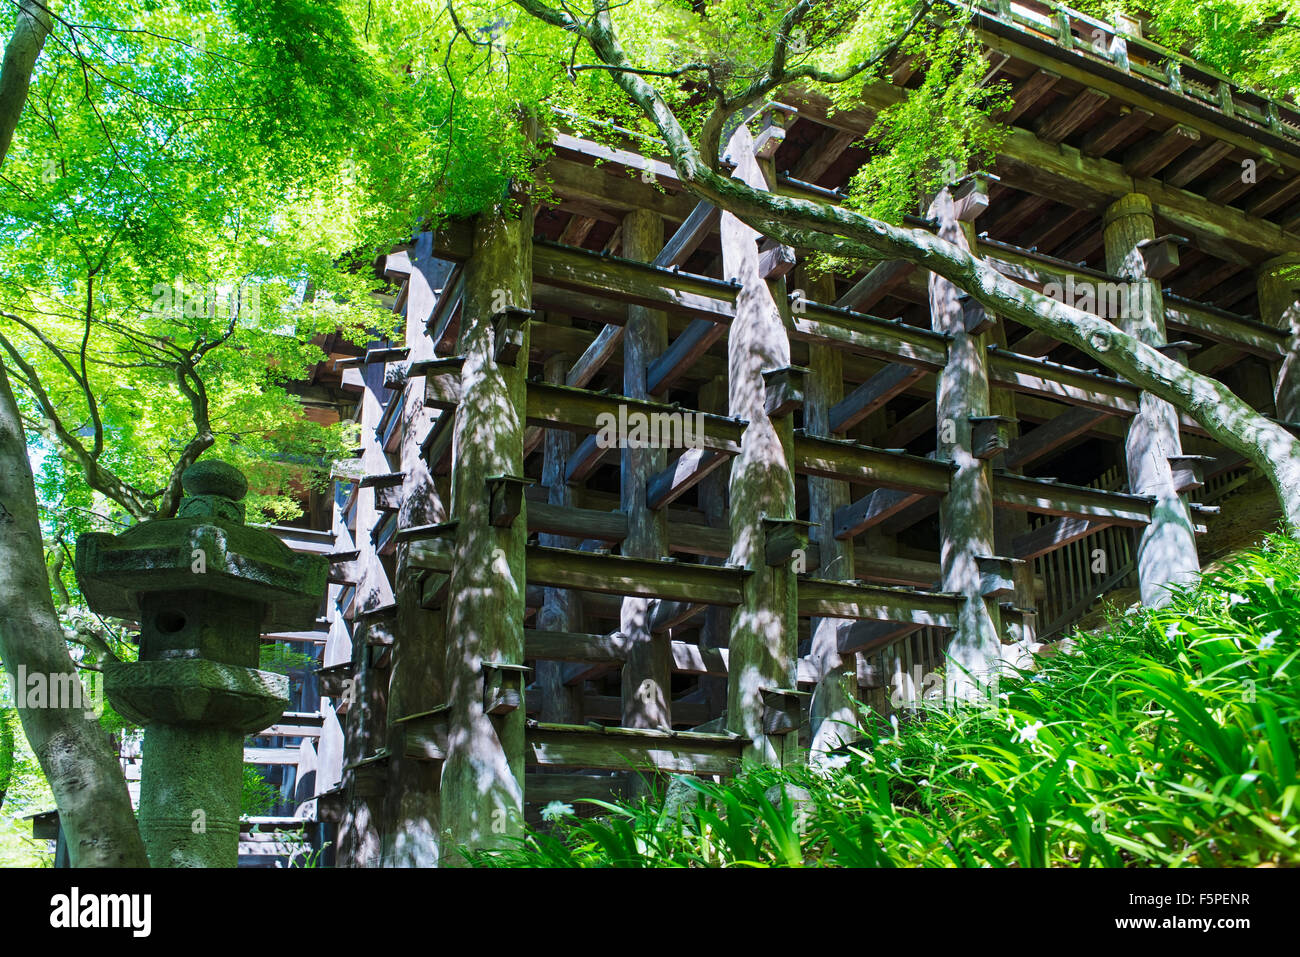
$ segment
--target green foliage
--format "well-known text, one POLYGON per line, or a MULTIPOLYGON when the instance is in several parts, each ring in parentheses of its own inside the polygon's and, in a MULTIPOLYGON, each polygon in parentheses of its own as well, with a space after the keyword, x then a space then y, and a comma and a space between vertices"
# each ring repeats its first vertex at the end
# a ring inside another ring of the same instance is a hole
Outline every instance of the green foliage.
POLYGON ((1116 619, 1100 635, 1076 636, 1077 652, 1051 657, 1036 671, 1002 679, 993 711, 926 709, 889 724, 866 714, 865 740, 820 767, 755 768, 722 785, 689 781, 701 800, 668 814, 654 801, 600 807, 608 813, 596 819, 563 818, 552 827, 530 832, 515 848, 474 858, 484 866, 1232 866, 1300 863, 1297 757, 1300 752, 1300 542, 1275 536, 1210 573, 1163 608, 1116 619))
POLYGON ((259 767, 254 765, 244 765, 242 771, 241 798, 240 816, 265 816, 276 807, 280 800, 280 791, 277 786, 265 780, 259 767))

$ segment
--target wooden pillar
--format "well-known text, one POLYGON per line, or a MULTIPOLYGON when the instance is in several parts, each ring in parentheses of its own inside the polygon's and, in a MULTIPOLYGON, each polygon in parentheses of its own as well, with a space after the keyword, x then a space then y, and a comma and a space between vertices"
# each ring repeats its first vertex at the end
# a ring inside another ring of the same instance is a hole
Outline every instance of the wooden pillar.
MULTIPOLYGON (((651 618, 657 602, 633 596, 623 598, 619 625, 627 653, 622 673, 622 723, 624 727, 670 729, 672 663, 669 634, 653 635, 651 618)), ((620 454, 620 506, 628 521, 628 534, 621 545, 623 555, 659 559, 667 553, 666 511, 647 508, 647 481, 667 465, 667 449, 635 447, 628 441, 620 454)), ((647 386, 647 365, 668 349, 666 313, 633 305, 628 307, 628 319, 624 336, 624 396, 636 399, 650 398, 647 386)), ((663 219, 651 210, 635 210, 624 217, 622 228, 623 255, 630 259, 652 261, 663 247, 663 219)))
MULTIPOLYGON (((713 470, 701 480, 698 486, 698 502, 708 525, 716 528, 728 526, 727 483, 726 473, 720 468, 713 470)), ((729 641, 731 610, 725 606, 711 605, 706 608, 698 642, 702 648, 726 649, 729 641)), ((699 686, 710 715, 726 716, 727 678, 719 675, 701 675, 699 686)), ((716 379, 701 386, 698 402, 700 411, 725 415, 727 411, 727 390, 725 382, 716 379)), ((710 559, 710 564, 721 564, 725 559, 710 559)))
POLYGON ((447 680, 448 738, 441 786, 442 864, 454 866, 463 863, 455 848, 498 846, 522 832, 525 711, 522 701, 491 714, 485 706, 485 687, 521 680, 509 667, 522 665, 524 648, 526 500, 509 522, 493 514, 493 491, 502 492, 506 484, 496 479, 521 476, 528 344, 525 323, 522 346, 512 361, 496 358, 494 322, 506 309, 528 309, 531 302, 532 209, 515 216, 500 209, 480 215, 476 222, 471 254, 467 263, 458 351, 463 357, 460 400, 455 411, 450 513, 456 522, 455 549, 447 596, 447 680))
MULTIPOLYGON (((994 544, 999 556, 1014 557, 1014 539, 1030 530, 1029 515, 1024 511, 1004 507, 994 510, 994 544)), ((1027 561, 1013 566, 1014 604, 1023 609, 1034 609, 1036 605, 1034 561, 1027 561)), ((1014 625, 1007 615, 1001 623, 1004 642, 1026 650, 1037 638, 1037 623, 1034 616, 1025 615, 1022 619, 1017 615, 1014 625)), ((990 391, 990 413, 1012 420, 1017 419, 1015 392, 1004 388, 990 391)), ((993 343, 1002 348, 1007 346, 1005 328, 1000 318, 988 334, 993 343)), ((996 469, 1005 467, 1005 457, 1000 453, 992 461, 992 467, 996 469)), ((1009 425, 1009 436, 1014 439, 1021 433, 1017 423, 1009 425)), ((1014 474, 1023 474, 1023 468, 1008 469, 1014 474)))
MULTIPOLYGON (((388 678, 381 647, 374 636, 387 626, 383 619, 391 616, 395 597, 375 549, 373 532, 380 519, 373 486, 357 488, 355 547, 358 555, 352 564, 355 586, 352 683, 348 695, 351 702, 346 718, 343 786, 349 798, 339 830, 339 855, 353 867, 376 867, 382 860, 381 826, 386 788, 382 784, 383 769, 371 762, 386 741, 386 705, 388 678)), ((390 468, 375 435, 386 400, 382 364, 364 365, 361 419, 362 433, 361 475, 386 474, 390 468)))
MULTIPOLYGON (((797 734, 769 735, 764 733, 764 691, 795 688, 797 644, 797 582, 789 562, 767 565, 764 520, 794 518, 794 486, 791 459, 793 428, 789 413, 772 420, 767 413, 763 372, 790 366, 790 344, 779 306, 759 268, 756 231, 731 214, 723 212, 720 225, 724 276, 740 284, 728 340, 728 412, 747 421, 739 454, 733 459, 730 480, 731 563, 747 569, 741 604, 731 612, 727 729, 752 739, 744 759, 755 763, 782 764, 797 750, 797 734)), ((743 123, 731 137, 727 152, 736 166, 735 175, 753 187, 768 188, 755 156, 752 135, 743 123)))
MULTIPOLYGON (((395 583, 397 613, 387 713, 390 761, 385 836, 385 860, 390 867, 434 867, 439 863, 439 787, 441 768, 439 763, 405 756, 403 718, 431 711, 445 700, 445 620, 441 612, 422 608, 420 587, 427 572, 408 567, 408 544, 397 548, 395 583)), ((440 414, 425 407, 424 376, 406 376, 401 396, 401 437, 397 464, 403 475, 397 530, 437 524, 447 520, 446 509, 420 447, 440 414)), ((439 294, 450 276, 452 263, 433 257, 433 233, 419 234, 409 255, 411 269, 407 283, 405 324, 406 370, 414 362, 435 358, 434 345, 426 328, 439 294)))
MULTIPOLYGON (((576 724, 582 721, 582 684, 567 686, 564 681, 564 662, 538 661, 536 683, 541 695, 540 721, 576 724)), ((566 481, 566 470, 569 458, 575 447, 574 433, 561 429, 546 429, 543 441, 542 483, 547 488, 548 504, 555 506, 571 507, 575 505, 572 487, 566 481)), ((580 595, 575 590, 545 587, 542 605, 537 614, 536 625, 539 630, 581 633, 584 629, 580 595)), ((546 382, 563 385, 573 357, 562 353, 556 353, 546 358, 543 371, 546 382)), ((581 543, 576 539, 550 534, 539 534, 539 545, 574 549, 581 543)), ((552 324, 569 324, 566 317, 548 316, 547 321, 552 324)))
POLYGON ((1274 371, 1274 393, 1276 416, 1281 421, 1291 423, 1300 422, 1300 256, 1289 254, 1265 262, 1257 271, 1257 288, 1261 321, 1283 330, 1289 337, 1288 353, 1274 371))
MULTIPOLYGON (((853 624, 848 619, 812 618, 810 625, 810 657, 816 682, 810 706, 810 749, 814 758, 856 738, 851 732, 858 725, 856 656, 840 657, 839 636, 853 624)), ((848 580, 854 579, 853 538, 838 540, 834 533, 835 510, 850 504, 849 483, 810 475, 808 482, 810 541, 816 543, 819 553, 818 578, 848 580)), ((841 350, 822 344, 810 344, 803 424, 808 435, 832 437, 829 419, 830 408, 845 397, 841 350)), ((835 302, 834 279, 828 272, 814 277, 801 269, 795 283, 809 301, 835 302)))
MULTIPOLYGON (((989 390, 986 358, 987 334, 972 335, 967 331, 958 287, 934 273, 928 278, 932 328, 951 336, 947 363, 938 375, 936 395, 937 459, 955 463, 950 486, 940 505, 942 590, 963 596, 958 625, 949 642, 944 693, 949 702, 982 699, 1000 660, 1000 618, 996 600, 983 598, 978 558, 995 554, 990 465, 973 454, 972 417, 989 415, 989 390)), ((937 220, 940 237, 968 250, 972 247, 968 224, 958 220, 958 207, 949 189, 943 188, 930 206, 929 215, 937 220)))
MULTIPOLYGON (((1192 578, 1199 568, 1193 525, 1186 502, 1178 495, 1168 458, 1182 454, 1177 412, 1171 404, 1142 391, 1138 411, 1130 422, 1126 440, 1126 457, 1130 492, 1156 497, 1151 522, 1141 530, 1137 551, 1137 567, 1142 604, 1161 605, 1168 599, 1168 585, 1192 578)), ((1166 344, 1163 297, 1159 282, 1148 278, 1139 243, 1156 237, 1154 215, 1148 196, 1131 193, 1114 202, 1103 216, 1107 270, 1129 284, 1118 317, 1108 317, 1126 332, 1155 348, 1166 344)))

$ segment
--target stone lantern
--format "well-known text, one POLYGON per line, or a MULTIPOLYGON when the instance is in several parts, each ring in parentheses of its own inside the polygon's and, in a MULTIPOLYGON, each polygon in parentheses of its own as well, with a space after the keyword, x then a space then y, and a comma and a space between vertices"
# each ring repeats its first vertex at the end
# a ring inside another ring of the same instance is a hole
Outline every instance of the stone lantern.
POLYGON ((288 704, 288 678, 258 669, 262 633, 312 628, 325 587, 329 564, 323 557, 296 554, 269 532, 244 525, 247 482, 238 469, 211 459, 193 464, 183 475, 184 497, 176 518, 146 521, 118 535, 90 533, 78 537, 75 569, 89 608, 103 615, 140 622, 139 661, 106 664, 104 671, 106 697, 121 715, 145 727, 139 818, 148 855, 153 867, 234 867, 237 861, 244 736, 273 724, 288 704))

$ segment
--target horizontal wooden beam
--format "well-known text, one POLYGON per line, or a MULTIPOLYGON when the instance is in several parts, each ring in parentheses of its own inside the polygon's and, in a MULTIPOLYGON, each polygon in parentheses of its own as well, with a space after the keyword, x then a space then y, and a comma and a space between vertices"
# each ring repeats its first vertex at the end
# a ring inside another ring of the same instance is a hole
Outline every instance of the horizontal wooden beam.
POLYGON ((530 584, 589 591, 601 593, 730 606, 738 605, 742 599, 743 579, 748 573, 743 569, 712 565, 598 554, 577 550, 531 545, 526 548, 527 577, 530 584))
POLYGON ((918 626, 954 628, 962 599, 956 595, 889 587, 862 582, 832 581, 800 577, 798 583, 798 614, 802 617, 825 617, 851 619, 865 619, 913 624, 918 626))
POLYGON ((606 768, 614 770, 648 770, 699 775, 730 774, 739 770, 741 755, 749 740, 735 735, 646 729, 616 728, 596 729, 586 725, 569 725, 529 722, 526 732, 525 764, 531 766, 586 768, 606 768))

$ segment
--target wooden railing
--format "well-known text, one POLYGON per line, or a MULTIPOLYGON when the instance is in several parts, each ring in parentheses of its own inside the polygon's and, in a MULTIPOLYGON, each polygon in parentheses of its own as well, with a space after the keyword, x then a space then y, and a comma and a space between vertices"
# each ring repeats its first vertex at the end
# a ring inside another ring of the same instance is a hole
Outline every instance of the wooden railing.
POLYGON ((1300 141, 1300 112, 1295 105, 1260 93, 1233 80, 1209 66, 1144 37, 1137 36, 1063 5, 1035 0, 977 0, 978 13, 1022 32, 1051 42, 1078 55, 1107 64, 1124 73, 1138 77, 1173 94, 1195 99, 1220 113, 1294 141, 1300 141))

